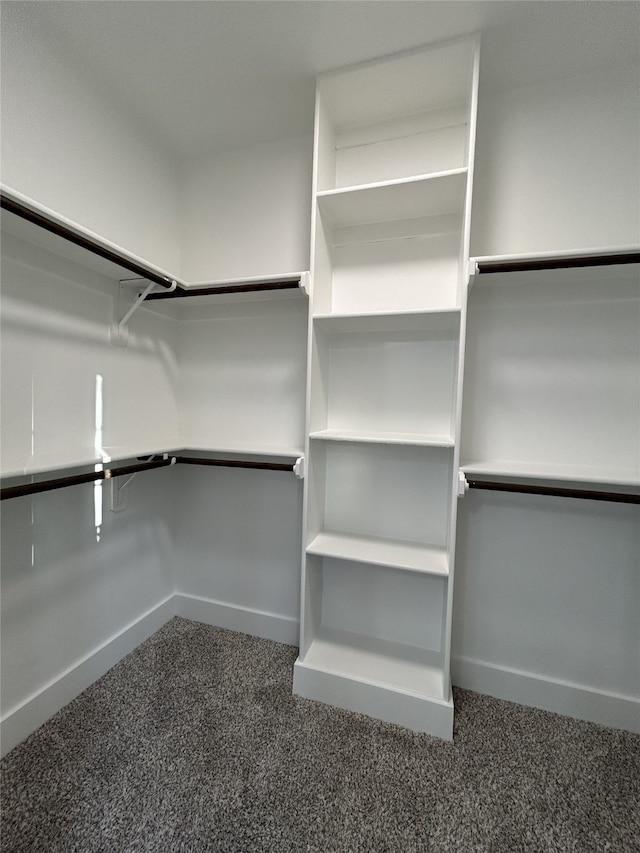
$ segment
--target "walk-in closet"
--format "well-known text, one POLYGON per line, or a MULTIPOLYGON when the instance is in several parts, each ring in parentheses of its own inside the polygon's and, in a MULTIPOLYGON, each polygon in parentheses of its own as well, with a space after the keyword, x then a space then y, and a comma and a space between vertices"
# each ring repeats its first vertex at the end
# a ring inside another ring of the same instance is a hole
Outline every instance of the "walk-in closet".
POLYGON ((5 754, 176 615, 298 648, 290 682, 293 694, 450 740, 455 727, 452 686, 640 733, 640 60, 637 4, 625 3, 211 3, 4 3, 2 10, 2 283, 1 287, 2 617, 2 749, 5 754))

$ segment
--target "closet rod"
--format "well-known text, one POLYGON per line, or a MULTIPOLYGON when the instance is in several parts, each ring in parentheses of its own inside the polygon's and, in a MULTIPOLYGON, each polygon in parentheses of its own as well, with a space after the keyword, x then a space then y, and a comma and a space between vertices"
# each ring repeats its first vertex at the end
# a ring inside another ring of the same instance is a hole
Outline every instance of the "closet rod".
POLYGON ((466 478, 469 488, 487 490, 573 498, 614 502, 621 503, 640 504, 640 494, 620 493, 597 490, 577 489, 520 484, 498 481, 485 481, 466 478))
POLYGON ((478 274, 485 274, 505 272, 518 272, 588 267, 612 265, 635 264, 640 262, 640 252, 624 252, 618 253, 584 256, 574 256, 550 258, 526 259, 506 261, 500 261, 478 262, 478 274))
POLYGON ((48 217, 12 199, 3 193, 0 193, 0 207, 8 212, 12 213, 100 257, 115 264, 144 279, 166 288, 172 287, 173 280, 130 259, 126 256, 105 247, 90 238, 80 234, 48 217))
POLYGON ((227 294, 290 289, 298 289, 301 280, 297 278, 292 280, 269 281, 261 283, 242 283, 230 285, 201 287, 179 288, 171 292, 164 292, 153 293, 147 296, 146 300, 170 299, 201 296, 209 296, 227 294))
POLYGON ((100 481, 119 476, 128 475, 156 468, 167 467, 172 464, 171 458, 157 458, 152 460, 121 466, 116 466, 100 471, 94 471, 12 486, 3 487, 0 491, 0 500, 8 499, 41 493, 77 485, 100 481))
POLYGON ((200 457, 187 457, 178 455, 175 461, 179 464, 205 465, 209 466, 243 468, 269 470, 282 471, 286 471, 290 472, 294 470, 294 463, 272 463, 259 461, 237 460, 200 457))
POLYGON ((92 471, 11 486, 1 487, 0 492, 0 500, 15 498, 103 480, 120 476, 128 475, 156 468, 167 467, 175 463, 184 464, 283 471, 291 472, 295 470, 295 463, 274 463, 258 461, 183 456, 172 454, 166 460, 162 455, 132 464, 111 467, 101 471, 92 471))

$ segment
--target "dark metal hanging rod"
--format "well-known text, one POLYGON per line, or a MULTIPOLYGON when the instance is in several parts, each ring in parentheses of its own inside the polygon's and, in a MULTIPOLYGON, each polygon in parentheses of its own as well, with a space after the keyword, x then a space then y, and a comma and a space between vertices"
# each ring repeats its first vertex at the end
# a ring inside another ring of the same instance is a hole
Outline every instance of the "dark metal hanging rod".
POLYGON ((145 301, 154 300, 182 298, 200 296, 208 296, 239 293, 268 291, 290 289, 298 289, 300 282, 300 277, 293 279, 286 279, 275 281, 251 282, 217 286, 178 288, 171 292, 164 292, 152 293, 147 296, 145 301))
POLYGON ((583 268, 599 266, 633 264, 640 263, 640 252, 623 252, 607 254, 548 258, 526 259, 519 260, 478 262, 478 274, 485 274, 507 272, 518 272, 575 268, 583 268))
POLYGON ((79 473, 2 487, 0 491, 0 500, 21 497, 88 483, 101 481, 115 477, 128 475, 157 468, 168 467, 174 464, 186 464, 293 472, 295 463, 275 463, 260 461, 183 456, 169 453, 168 457, 157 455, 131 464, 110 466, 101 471, 84 471, 79 473))
POLYGON ((541 486, 498 481, 486 481, 467 478, 469 488, 517 493, 595 500, 621 503, 640 504, 640 494, 611 492, 602 490, 563 488, 551 486, 541 486))
POLYGON ((273 463, 260 461, 238 460, 215 458, 199 457, 177 456, 175 461, 179 464, 185 464, 200 465, 222 467, 242 468, 281 471, 293 471, 294 467, 293 463, 273 463))
POLYGON ((12 213, 92 253, 125 269, 139 277, 166 288, 172 287, 173 283, 172 279, 159 273, 132 260, 126 256, 104 246, 88 237, 78 233, 64 225, 12 199, 3 193, 0 193, 0 207, 8 212, 12 213))

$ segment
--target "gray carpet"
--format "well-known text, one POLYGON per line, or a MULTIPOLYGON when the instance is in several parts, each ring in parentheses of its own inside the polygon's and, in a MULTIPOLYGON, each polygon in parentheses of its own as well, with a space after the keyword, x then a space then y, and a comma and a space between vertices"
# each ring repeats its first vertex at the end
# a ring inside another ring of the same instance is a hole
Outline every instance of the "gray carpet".
POLYGON ((292 665, 298 652, 291 647, 175 618, 13 751, 2 761, 2 851, 230 851, 407 853, 424 851, 640 851, 640 737, 456 690, 455 742, 451 743, 291 696, 292 665))

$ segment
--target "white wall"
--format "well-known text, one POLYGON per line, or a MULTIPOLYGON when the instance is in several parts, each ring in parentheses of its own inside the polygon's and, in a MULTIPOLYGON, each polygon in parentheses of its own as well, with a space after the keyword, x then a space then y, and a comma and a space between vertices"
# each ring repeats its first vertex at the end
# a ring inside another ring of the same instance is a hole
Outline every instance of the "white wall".
MULTIPOLYGON (((624 504, 471 491, 459 505, 452 652, 453 684, 504 698, 615 726, 640 731, 640 509, 624 504)), ((638 326, 637 297, 616 301, 609 292, 605 304, 597 294, 602 282, 567 308, 554 285, 535 298, 523 283, 518 293, 471 291, 463 429, 467 453, 515 461, 634 466, 637 459, 637 345, 638 326), (610 388, 625 377, 629 384, 614 404, 610 388), (619 347, 623 351, 614 380, 600 381, 612 367, 619 347), (518 302, 524 307, 518 325, 506 306, 518 302), (505 338, 512 340, 509 352, 495 358, 505 338), (518 423, 519 405, 534 414, 518 423), (563 396, 552 401, 553 390, 564 384, 563 396), (588 421, 580 420, 580 407, 567 401, 580 401, 588 421), (615 310, 626 312, 624 321, 614 317, 615 310), (619 406, 631 418, 620 420, 619 406), (534 389, 527 399, 526 382, 534 389), (613 429, 601 428, 608 418, 613 429)), ((630 65, 508 89, 480 88, 471 255, 567 251, 636 245, 640 242, 640 68, 630 65)))
POLYGON ((29 26, 28 4, 8 3, 2 7, 2 127, 2 183, 137 255, 176 275, 180 265, 178 233, 177 174, 168 158, 121 112, 104 91, 66 56, 62 57, 53 52, 51 45, 29 26))
POLYGON ((179 499, 173 507, 176 562, 177 612, 183 616, 297 645, 299 622, 300 562, 302 517, 302 484, 291 472, 186 466, 176 470, 179 499))
POLYGON ((311 194, 312 138, 300 137, 233 150, 185 164, 182 169, 180 198, 183 275, 189 282, 271 275, 307 270, 309 265, 311 194))
POLYGON ((461 502, 458 518, 458 543, 454 602, 453 683, 500 697, 640 732, 640 508, 636 506, 565 498, 491 493, 471 491, 461 502))
POLYGON ((110 342, 118 282, 3 232, 2 259, 2 384, 2 470, 6 473, 25 469, 33 456, 40 466, 78 463, 94 459, 96 444, 112 455, 123 454, 115 448, 129 448, 132 453, 175 446, 177 435, 175 322, 142 309, 130 321, 128 347, 117 347, 110 342))
MULTIPOLYGON (((129 487, 129 509, 119 515, 109 512, 110 482, 73 487, 2 502, 2 685, 2 750, 10 748, 172 616, 173 556, 168 512, 163 501, 170 497, 170 471, 158 470, 135 479, 129 487)), ((62 466, 96 458, 96 446, 114 456, 123 445, 131 455, 175 444, 177 429, 175 397, 175 322, 142 310, 132 319, 128 347, 113 346, 109 338, 118 283, 3 231, 1 360, 2 468, 4 473, 51 465, 62 466)))
POLYGON ((2 749, 5 753, 173 616, 172 591, 172 545, 163 496, 170 496, 168 481, 173 471, 161 469, 147 473, 130 484, 129 510, 115 515, 108 510, 108 486, 83 485, 2 502, 1 602, 2 646, 2 749), (104 502, 101 529, 96 528, 96 490, 104 502))
POLYGON ((637 245, 640 240, 640 66, 633 65, 497 91, 480 86, 471 247, 471 255, 522 253, 637 245))
POLYGON ((196 307, 185 305, 180 323, 178 354, 179 383, 178 392, 179 429, 182 443, 188 447, 240 448, 253 445, 262 448, 302 448, 304 444, 304 413, 306 373, 307 299, 299 294, 291 298, 221 302, 217 296, 196 307))

